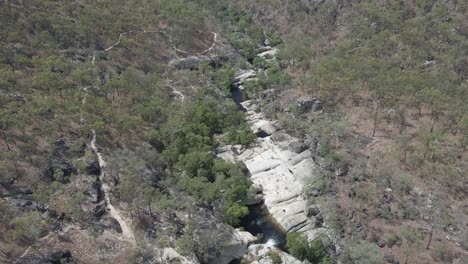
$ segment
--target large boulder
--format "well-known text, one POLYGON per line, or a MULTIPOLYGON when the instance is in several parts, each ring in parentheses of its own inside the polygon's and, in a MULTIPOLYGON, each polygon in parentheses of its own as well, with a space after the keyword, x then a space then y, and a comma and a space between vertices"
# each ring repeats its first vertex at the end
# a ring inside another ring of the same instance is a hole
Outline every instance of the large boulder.
POLYGON ((245 202, 246 205, 252 205, 261 203, 263 200, 262 188, 261 186, 256 184, 252 184, 249 190, 246 201, 245 202))
POLYGON ((249 245, 257 239, 251 234, 247 232, 241 231, 223 223, 214 217, 212 213, 205 209, 201 209, 192 215, 192 219, 198 223, 198 227, 193 236, 195 244, 202 243, 208 239, 210 240, 210 248, 204 252, 202 256, 197 257, 205 263, 214 264, 228 264, 233 260, 242 257, 247 251, 249 245))
POLYGON ((278 143, 286 140, 289 139, 289 135, 288 135, 281 131, 278 131, 274 132, 271 136, 271 140, 278 143))
POLYGON ((343 176, 347 175, 349 171, 349 167, 347 163, 341 163, 335 170, 335 175, 338 176, 343 176))
POLYGON ((246 80, 251 79, 256 77, 256 72, 253 70, 242 70, 238 72, 238 73, 234 78, 234 84, 237 86, 242 85, 246 80))
POLYGON ((242 231, 238 229, 234 229, 229 226, 225 226, 227 227, 222 234, 218 237, 220 242, 222 240, 222 247, 220 255, 210 260, 208 263, 213 264, 226 264, 231 263, 231 261, 239 258, 245 255, 247 252, 249 244, 258 239, 248 232, 242 231))
POLYGON ((269 59, 274 59, 278 51, 278 49, 276 48, 270 48, 270 49, 260 52, 257 56, 264 59, 268 60, 269 59))
POLYGON ((264 125, 259 128, 259 131, 262 131, 270 135, 275 132, 279 130, 278 126, 276 124, 272 123, 268 123, 264 125))
POLYGON ((245 257, 248 263, 255 264, 273 264, 278 262, 274 262, 273 258, 277 259, 281 259, 280 263, 285 264, 301 264, 305 263, 301 261, 292 256, 287 253, 281 251, 272 246, 265 244, 258 245, 250 245, 248 253, 245 257))
POLYGON ((102 202, 98 204, 94 207, 93 211, 93 215, 94 217, 99 218, 105 214, 106 212, 106 206, 104 202, 102 202))
POLYGON ((100 182, 96 181, 95 181, 86 189, 84 193, 89 196, 89 201, 92 203, 97 203, 100 201, 101 195, 101 187, 100 182))
POLYGON ((116 219, 109 217, 104 217, 96 221, 92 224, 92 228, 97 232, 103 233, 102 232, 105 230, 112 230, 118 233, 122 233, 122 231, 121 227, 119 223, 116 219))
POLYGON ((69 161, 60 157, 54 156, 56 157, 52 157, 48 171, 48 178, 58 180, 63 183, 67 182, 68 178, 72 173, 76 172, 76 169, 71 165, 69 161), (63 173, 63 177, 59 178, 56 174, 61 171, 63 173))
POLYGON ((45 173, 48 180, 59 180, 63 183, 67 182, 70 175, 76 172, 76 168, 73 167, 70 161, 74 158, 84 155, 84 151, 86 146, 84 142, 59 140, 54 143, 54 149, 52 153, 50 160, 49 167, 45 173), (56 173, 60 171, 63 175, 63 177, 57 177, 56 173))
POLYGON ((157 152, 160 153, 164 150, 165 150, 165 146, 163 142, 161 140, 154 138, 153 138, 149 140, 149 144, 155 149, 156 149, 157 152))
POLYGON ((304 111, 309 111, 311 110, 315 112, 319 111, 323 109, 323 106, 321 102, 316 98, 315 97, 311 98, 306 97, 302 97, 297 100, 297 104, 300 109, 304 111))
POLYGON ((159 183, 161 179, 164 174, 164 170, 161 168, 155 168, 153 169, 145 169, 141 175, 141 179, 145 181, 146 183, 150 185, 155 186, 159 183))
POLYGON ((199 261, 195 259, 191 259, 187 257, 183 256, 179 253, 173 248, 164 248, 160 250, 159 256, 159 261, 161 261, 157 263, 170 263, 191 264, 197 264, 201 263, 199 261))
POLYGON ((299 141, 294 141, 296 142, 291 142, 288 146, 288 150, 295 153, 300 153, 307 149, 307 147, 303 142, 299 141))
POLYGON ((101 173, 101 169, 99 165, 99 162, 96 155, 93 155, 92 157, 85 160, 86 165, 86 169, 85 170, 87 174, 92 175, 99 176, 101 173))
POLYGON ((388 263, 395 264, 399 264, 399 262, 394 256, 392 252, 390 251, 391 252, 387 252, 384 256, 385 261, 388 263))

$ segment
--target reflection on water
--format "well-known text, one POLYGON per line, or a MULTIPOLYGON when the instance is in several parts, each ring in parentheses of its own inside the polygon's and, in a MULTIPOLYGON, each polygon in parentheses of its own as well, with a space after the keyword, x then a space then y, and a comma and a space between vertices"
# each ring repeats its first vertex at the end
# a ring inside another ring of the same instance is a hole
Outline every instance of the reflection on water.
POLYGON ((245 108, 240 104, 246 100, 246 98, 242 90, 237 87, 231 89, 231 96, 236 104, 240 110, 245 111, 245 108))

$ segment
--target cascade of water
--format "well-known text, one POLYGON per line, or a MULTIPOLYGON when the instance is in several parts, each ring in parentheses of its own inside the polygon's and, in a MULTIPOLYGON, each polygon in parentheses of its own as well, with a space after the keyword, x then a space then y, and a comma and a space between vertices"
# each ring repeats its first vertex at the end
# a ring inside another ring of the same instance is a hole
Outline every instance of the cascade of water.
POLYGON ((271 238, 265 243, 266 248, 267 247, 274 248, 276 248, 276 246, 278 243, 275 239, 271 238))

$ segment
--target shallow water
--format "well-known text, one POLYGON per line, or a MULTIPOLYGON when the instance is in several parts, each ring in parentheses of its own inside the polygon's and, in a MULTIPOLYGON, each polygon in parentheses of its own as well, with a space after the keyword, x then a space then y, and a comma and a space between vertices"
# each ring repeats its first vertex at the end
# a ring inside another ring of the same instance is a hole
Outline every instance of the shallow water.
POLYGON ((245 230, 249 232, 255 236, 259 235, 262 237, 258 243, 264 244, 276 247, 281 250, 286 251, 286 233, 282 229, 274 220, 268 212, 267 208, 262 204, 255 205, 249 206, 249 214, 242 220, 241 225, 245 230))
POLYGON ((243 102, 247 99, 242 90, 237 87, 233 87, 230 92, 232 98, 240 110, 245 111, 245 108, 240 104, 243 102))

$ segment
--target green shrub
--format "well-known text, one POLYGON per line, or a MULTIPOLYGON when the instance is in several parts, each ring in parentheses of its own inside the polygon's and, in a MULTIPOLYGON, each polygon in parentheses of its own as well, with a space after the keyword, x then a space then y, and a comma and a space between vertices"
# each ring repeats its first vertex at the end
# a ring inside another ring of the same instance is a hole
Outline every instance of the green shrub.
POLYGON ((303 261, 307 260, 313 263, 321 262, 324 257, 324 252, 325 248, 323 242, 318 239, 308 242, 306 237, 302 234, 298 232, 292 232, 287 234, 287 243, 289 251, 293 256, 303 261))
POLYGON ((380 249, 375 243, 371 243, 364 240, 352 240, 347 243, 344 251, 340 258, 343 264, 383 264, 384 262, 383 254, 380 249))
POLYGON ((272 264, 281 264, 283 263, 281 257, 281 256, 278 252, 274 251, 270 251, 268 254, 268 258, 269 256, 272 261, 272 264))
POLYGON ((387 239, 387 244, 389 248, 393 247, 394 245, 399 243, 400 241, 401 243, 401 238, 397 235, 394 234, 390 235, 387 239))
POLYGON ((226 140, 228 144, 237 144, 248 145, 253 142, 256 137, 254 133, 252 133, 250 129, 236 130, 238 129, 233 128, 232 129, 228 131, 227 135, 226 140))

